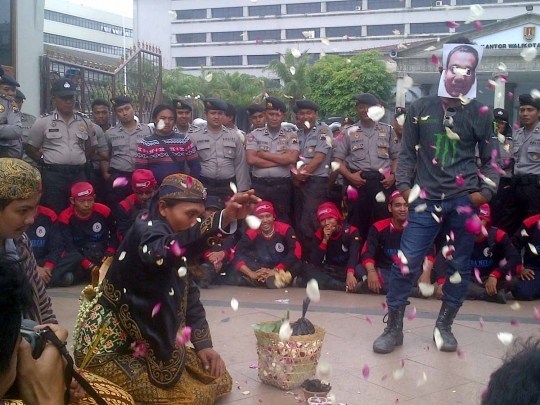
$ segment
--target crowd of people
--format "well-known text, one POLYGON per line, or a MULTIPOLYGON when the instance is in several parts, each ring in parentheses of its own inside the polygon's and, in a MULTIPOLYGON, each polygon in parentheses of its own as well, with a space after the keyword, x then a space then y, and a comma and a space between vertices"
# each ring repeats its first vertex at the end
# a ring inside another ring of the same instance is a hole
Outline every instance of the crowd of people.
MULTIPOLYGON (((374 113, 381 103, 372 93, 351 96, 359 119, 329 125, 319 120, 317 103, 304 99, 294 101, 295 125, 283 125, 288 105, 273 96, 247 108, 251 125, 246 134, 235 126, 236 108, 221 99, 203 99, 205 125, 193 126, 193 104, 180 98, 154 108, 151 127, 136 120, 132 99, 126 96, 92 100, 92 119, 76 110, 76 85, 68 78, 57 79, 50 89, 56 109, 37 118, 21 113, 25 97, 14 78, 0 72, 0 246, 5 268, 22 267, 23 278, 14 276, 21 303, 11 302, 13 312, 42 324, 57 324, 45 288, 92 282, 100 291, 79 328, 74 345, 77 365, 106 379, 130 394, 137 403, 211 403, 231 390, 232 381, 219 354, 215 353, 199 290, 216 284, 266 288, 304 287, 313 278, 320 288, 359 294, 385 294, 388 303, 387 326, 372 348, 377 353, 389 353, 403 343, 403 319, 409 296, 442 300, 435 330, 441 351, 456 351, 457 342, 450 328, 465 298, 505 304, 507 299, 532 300, 540 298, 540 228, 540 101, 527 94, 518 97, 521 126, 514 134, 505 109, 486 111, 479 101, 433 95, 419 99, 407 109, 398 107, 391 125, 380 122, 374 113), (182 333, 187 333, 195 349, 184 346, 182 333), (24 285, 31 285, 31 298, 23 297, 24 285), (107 273, 99 275, 104 263, 110 263, 107 273), (112 112, 120 123, 111 126, 112 112)), ((0 356, 0 375, 12 362, 12 356, 22 346, 0 356)), ((466 47, 455 50, 452 57, 468 52, 466 47)), ((65 339, 64 330, 58 326, 54 331, 65 339)))

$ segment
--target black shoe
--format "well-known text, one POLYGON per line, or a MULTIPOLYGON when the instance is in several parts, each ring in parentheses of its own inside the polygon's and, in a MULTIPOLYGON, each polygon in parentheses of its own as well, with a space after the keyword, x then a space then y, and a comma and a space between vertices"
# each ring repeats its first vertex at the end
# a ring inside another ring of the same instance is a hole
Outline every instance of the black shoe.
POLYGON ((395 347, 403 344, 403 319, 406 306, 400 306, 396 311, 389 308, 389 312, 383 317, 383 322, 388 324, 384 330, 383 334, 378 337, 373 344, 373 352, 380 354, 387 354, 393 352, 395 347))
POLYGON ((346 291, 346 283, 332 278, 327 282, 325 286, 326 288, 324 289, 341 291, 346 291))
POLYGON ((292 287, 303 288, 305 288, 307 285, 307 281, 301 276, 297 276, 293 279, 292 286, 292 287))
POLYGON ((71 286, 74 282, 74 274, 70 272, 67 272, 61 276, 56 284, 59 287, 67 287, 71 286))
MULTIPOLYGON (((452 308, 443 302, 440 311, 439 315, 436 322, 436 327, 439 331, 442 339, 442 344, 439 350, 445 352, 455 352, 457 349, 458 343, 451 330, 452 325, 453 321, 459 310, 460 309, 452 308)), ((435 335, 433 339, 435 340, 435 335)))
POLYGON ((367 282, 359 281, 356 285, 355 290, 354 288, 354 293, 361 294, 368 294, 372 291, 369 290, 367 282))
POLYGON ((480 299, 484 300, 484 301, 497 303, 502 304, 506 304, 506 293, 504 289, 502 289, 498 291, 496 295, 490 295, 486 293, 481 296, 480 299))

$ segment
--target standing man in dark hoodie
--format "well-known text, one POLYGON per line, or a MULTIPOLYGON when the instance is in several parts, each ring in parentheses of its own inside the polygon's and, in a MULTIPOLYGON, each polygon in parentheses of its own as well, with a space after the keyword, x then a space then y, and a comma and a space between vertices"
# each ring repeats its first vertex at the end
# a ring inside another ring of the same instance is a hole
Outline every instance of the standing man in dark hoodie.
MULTIPOLYGON (((451 331, 453 321, 466 296, 471 272, 470 260, 474 245, 475 234, 470 232, 472 224, 479 226, 478 207, 490 200, 496 192, 499 174, 491 165, 493 151, 498 151, 498 144, 493 126, 493 115, 489 110, 482 114, 485 106, 475 100, 462 104, 460 98, 432 95, 417 100, 410 106, 404 128, 396 175, 398 189, 409 204, 408 224, 404 229, 400 247, 400 262, 392 265, 389 289, 387 296, 388 311, 388 322, 383 334, 374 341, 373 350, 377 353, 387 354, 403 343, 403 317, 410 292, 428 249, 440 232, 450 236, 450 244, 454 247, 453 260, 448 261, 447 277, 454 275, 443 287, 444 296, 434 333, 438 348, 442 351, 455 351, 458 343, 451 331), (478 143, 480 164, 480 175, 475 163, 475 148, 478 143)), ((474 75, 479 61, 477 46, 467 45, 476 52, 475 58, 458 64, 444 67, 457 74, 474 75)), ((454 41, 459 44, 472 44, 467 38, 460 38, 454 41)), ((501 159, 496 159, 495 163, 499 164, 501 159)))

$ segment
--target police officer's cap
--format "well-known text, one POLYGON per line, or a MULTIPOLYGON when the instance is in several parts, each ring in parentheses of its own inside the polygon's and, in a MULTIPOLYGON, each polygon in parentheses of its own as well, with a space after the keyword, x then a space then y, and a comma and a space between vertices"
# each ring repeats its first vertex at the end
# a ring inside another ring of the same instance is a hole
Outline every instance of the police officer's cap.
POLYGON ((229 103, 225 103, 227 104, 227 107, 225 111, 225 115, 228 116, 236 116, 237 112, 237 110, 235 106, 229 103))
POLYGON ((348 125, 352 125, 356 122, 355 121, 353 118, 349 117, 345 117, 344 116, 342 125, 346 126, 348 125))
POLYGON ((132 103, 132 98, 128 96, 118 96, 110 99, 112 107, 114 108, 124 106, 124 105, 132 103))
POLYGON ((266 110, 271 110, 282 111, 280 112, 285 113, 287 112, 287 108, 285 104, 285 103, 278 99, 273 97, 267 97, 266 100, 266 110))
POLYGON ((354 100, 356 104, 363 104, 371 106, 374 106, 379 104, 379 100, 372 94, 368 93, 364 93, 357 95, 353 96, 353 100, 354 100))
POLYGON ((58 78, 53 84, 51 90, 52 95, 59 97, 69 96, 73 96, 77 94, 76 87, 75 83, 72 80, 64 78, 58 78))
POLYGON ((205 111, 214 110, 226 111, 228 107, 227 103, 222 100, 214 98, 211 98, 203 100, 205 109, 205 111))
POLYGON ((20 87, 20 84, 12 77, 6 74, 4 74, 0 79, 0 84, 3 84, 11 86, 20 87))
POLYGON ((247 111, 250 116, 256 113, 265 111, 265 106, 264 106, 260 104, 252 104, 246 108, 247 111))
POLYGON ((536 99, 535 99, 529 94, 523 94, 518 97, 519 106, 523 106, 528 105, 532 106, 537 109, 540 109, 540 100, 536 99))
POLYGON ((178 109, 185 109, 191 111, 192 111, 192 107, 190 103, 187 101, 183 99, 174 99, 173 98, 172 103, 173 108, 178 109))
POLYGON ((300 99, 295 101, 296 107, 297 105, 298 110, 303 109, 310 109, 315 111, 319 111, 319 107, 314 101, 305 99, 300 99))
POLYGON ((394 118, 400 117, 399 116, 404 114, 406 115, 408 111, 405 107, 396 107, 395 110, 394 118))
POLYGON ((26 98, 23 92, 18 89, 16 91, 15 99, 18 100, 26 100, 26 98))
POLYGON ((493 110, 493 112, 495 120, 499 121, 508 122, 509 116, 508 112, 504 109, 500 108, 497 108, 493 110))

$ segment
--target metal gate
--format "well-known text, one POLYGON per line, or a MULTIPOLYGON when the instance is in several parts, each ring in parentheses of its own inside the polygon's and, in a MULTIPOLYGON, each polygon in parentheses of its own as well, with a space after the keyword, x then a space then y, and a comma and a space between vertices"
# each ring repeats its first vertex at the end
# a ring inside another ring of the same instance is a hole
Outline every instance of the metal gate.
POLYGON ((75 82, 77 86, 77 107, 80 111, 90 114, 92 101, 97 98, 108 100, 119 95, 127 95, 133 99, 133 106, 140 122, 146 123, 150 121, 153 108, 162 102, 162 58, 160 49, 145 43, 139 44, 128 50, 126 54, 126 58, 122 57, 119 66, 114 66, 81 59, 73 56, 50 51, 41 58, 41 113, 52 111, 54 107, 50 91, 52 82, 61 77, 65 77, 75 82))

